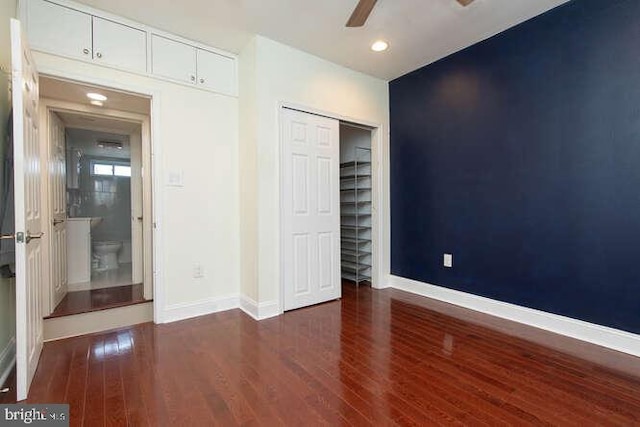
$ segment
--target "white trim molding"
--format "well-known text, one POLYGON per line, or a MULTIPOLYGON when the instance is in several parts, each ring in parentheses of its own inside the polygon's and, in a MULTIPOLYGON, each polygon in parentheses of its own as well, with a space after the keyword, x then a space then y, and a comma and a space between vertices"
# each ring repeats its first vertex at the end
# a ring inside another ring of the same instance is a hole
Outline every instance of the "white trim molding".
POLYGON ((254 300, 246 296, 240 296, 240 308, 247 314, 257 321, 277 316, 281 314, 280 305, 278 301, 270 301, 259 303, 259 304, 254 300))
POLYGON ((236 295, 224 296, 226 297, 211 298, 189 303, 175 304, 167 307, 163 310, 162 323, 168 323, 220 312, 234 309, 239 307, 239 297, 236 295))
POLYGON ((78 336, 95 333, 103 332, 153 321, 153 305, 150 301, 144 303, 125 306, 66 316, 44 319, 44 341, 47 342, 78 336))
POLYGON ((618 351, 635 356, 640 357, 640 335, 571 318, 534 309, 503 302, 431 284, 391 275, 389 279, 390 287, 452 304, 476 311, 541 329, 618 351))
POLYGON ((5 347, 0 354, 0 387, 2 387, 9 376, 15 365, 16 361, 16 356, 15 337, 11 337, 5 347))

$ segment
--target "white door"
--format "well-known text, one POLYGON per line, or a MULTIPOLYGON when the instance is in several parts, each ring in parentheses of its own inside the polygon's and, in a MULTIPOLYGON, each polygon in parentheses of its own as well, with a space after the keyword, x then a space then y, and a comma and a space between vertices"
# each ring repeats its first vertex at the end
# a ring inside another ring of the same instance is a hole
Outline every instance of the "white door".
POLYGON ((145 72, 147 64, 146 56, 147 52, 147 36, 146 32, 134 28, 97 17, 93 17, 93 58, 97 63, 124 68, 140 72, 145 72))
POLYGON ((34 47, 65 56, 92 59, 92 22, 91 15, 42 0, 29 0, 27 4, 27 21, 30 44, 34 47))
POLYGON ((143 247, 143 190, 142 186, 143 182, 142 171, 142 149, 141 134, 140 131, 129 135, 131 158, 130 164, 131 168, 131 176, 130 180, 131 186, 131 210, 132 246, 131 250, 132 254, 132 283, 136 284, 144 282, 143 247))
POLYGON ((50 213, 49 217, 52 221, 50 245, 51 277, 51 303, 50 312, 57 306, 67 293, 67 242, 66 231, 67 227, 66 220, 66 181, 65 128, 60 118, 54 112, 49 112, 48 128, 49 138, 48 180, 50 191, 50 213))
POLYGON ((339 121, 288 109, 282 109, 282 165, 281 184, 283 201, 282 205, 284 309, 290 310, 335 299, 341 297, 340 262, 339 129, 339 121))
POLYGON ((12 81, 14 168, 16 251, 16 330, 17 400, 26 399, 30 384, 36 369, 43 343, 42 296, 42 279, 43 267, 41 238, 42 234, 41 185, 38 109, 39 88, 37 71, 19 21, 11 19, 12 81))

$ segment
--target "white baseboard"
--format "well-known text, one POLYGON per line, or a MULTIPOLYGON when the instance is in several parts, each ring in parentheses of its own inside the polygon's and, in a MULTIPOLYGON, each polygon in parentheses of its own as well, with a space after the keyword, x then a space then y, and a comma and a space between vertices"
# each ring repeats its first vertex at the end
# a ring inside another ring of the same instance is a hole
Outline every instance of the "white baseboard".
POLYGON ((0 354, 0 387, 4 384, 10 374, 12 370, 15 365, 16 360, 15 343, 15 337, 12 337, 7 344, 0 354))
POLYGON ((231 296, 212 298, 191 303, 176 304, 166 307, 163 312, 162 323, 167 323, 205 315, 237 308, 240 306, 239 297, 235 295, 231 295, 231 296))
POLYGON ((247 314, 256 320, 262 320, 280 315, 281 313, 279 303, 275 301, 264 302, 259 304, 252 299, 246 296, 240 296, 240 308, 247 314))
POLYGON ((394 288, 452 304, 501 318, 506 319, 587 342, 635 356, 640 357, 640 335, 571 318, 478 296, 471 294, 392 275, 389 279, 389 285, 394 288))

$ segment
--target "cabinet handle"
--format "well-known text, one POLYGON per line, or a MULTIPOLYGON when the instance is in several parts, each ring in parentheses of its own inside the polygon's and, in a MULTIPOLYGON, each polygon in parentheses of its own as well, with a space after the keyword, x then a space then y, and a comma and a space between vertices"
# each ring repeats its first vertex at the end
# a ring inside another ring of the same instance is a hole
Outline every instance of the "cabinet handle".
POLYGON ((84 50, 83 48, 83 52, 86 56, 87 55, 90 53, 90 50, 86 48, 84 50))
POLYGON ((204 78, 200 78, 200 83, 203 84, 205 83, 205 79, 204 78))
POLYGON ((195 75, 190 75, 190 79, 193 83, 194 81, 195 83, 196 79, 195 75))
POLYGON ((99 52, 97 53, 96 54, 97 58, 102 58, 102 54, 99 52))

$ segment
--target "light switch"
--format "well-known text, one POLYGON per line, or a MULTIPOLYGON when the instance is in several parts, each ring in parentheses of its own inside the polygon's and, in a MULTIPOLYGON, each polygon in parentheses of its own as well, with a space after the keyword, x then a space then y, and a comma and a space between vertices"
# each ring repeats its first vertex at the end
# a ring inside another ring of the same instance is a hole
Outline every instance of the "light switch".
POLYGON ((167 178, 167 185, 173 187, 183 187, 183 172, 181 171, 169 171, 167 178))

